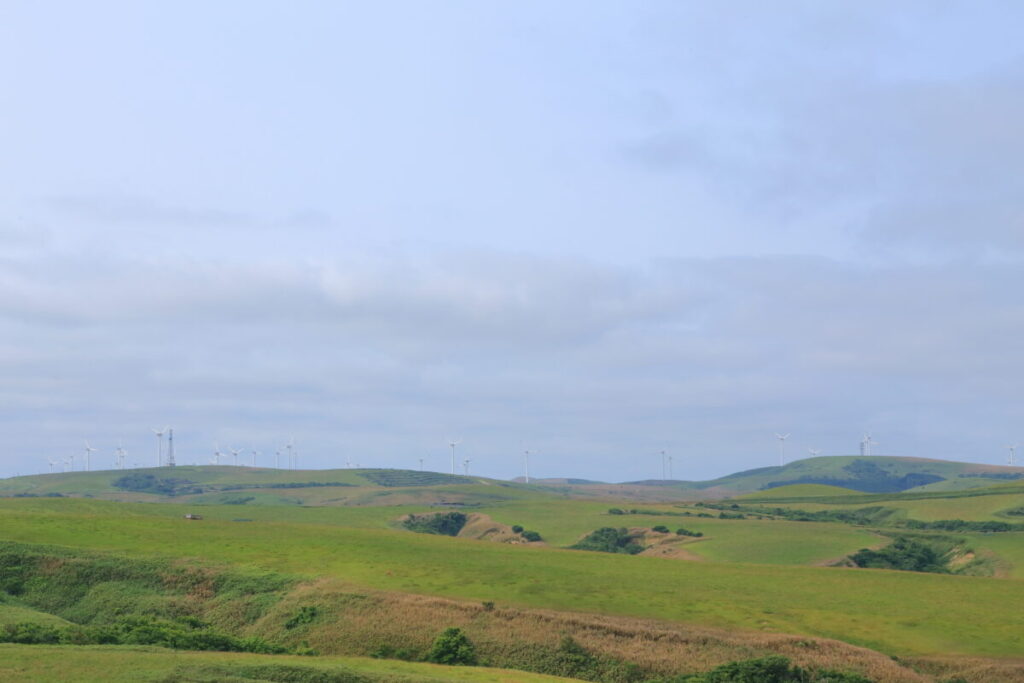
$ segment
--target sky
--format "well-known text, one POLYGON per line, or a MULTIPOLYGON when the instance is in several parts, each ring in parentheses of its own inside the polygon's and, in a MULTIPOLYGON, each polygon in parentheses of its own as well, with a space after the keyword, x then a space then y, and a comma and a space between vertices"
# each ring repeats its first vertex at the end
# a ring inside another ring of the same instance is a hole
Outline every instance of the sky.
POLYGON ((81 467, 88 439, 94 469, 111 467, 117 445, 126 447, 128 465, 156 463, 154 428, 173 425, 178 463, 209 464, 215 447, 267 466, 291 438, 300 469, 349 466, 450 470, 449 440, 457 440, 458 471, 500 478, 520 476, 528 449, 532 476, 626 481, 661 477, 664 450, 678 479, 704 479, 779 462, 778 433, 789 434, 784 458, 856 453, 863 433, 873 434, 875 453, 1001 464, 1024 433, 1024 123, 1024 5, 1017 2, 718 2, 581 0, 558 2, 72 2, 7 0, 0 5, 0 477, 81 467))

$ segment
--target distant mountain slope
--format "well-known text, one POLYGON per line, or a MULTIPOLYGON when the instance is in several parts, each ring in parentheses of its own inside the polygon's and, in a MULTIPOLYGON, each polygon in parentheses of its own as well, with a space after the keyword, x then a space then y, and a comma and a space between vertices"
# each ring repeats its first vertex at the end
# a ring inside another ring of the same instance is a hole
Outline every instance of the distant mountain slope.
POLYGON ((700 489, 714 489, 724 494, 744 493, 786 486, 808 484, 835 486, 867 493, 893 493, 925 486, 941 487, 950 490, 979 486, 978 482, 987 482, 992 485, 1024 477, 1024 468, 995 466, 920 458, 885 456, 825 456, 795 461, 781 467, 768 467, 740 472, 710 481, 689 483, 684 486, 700 489))

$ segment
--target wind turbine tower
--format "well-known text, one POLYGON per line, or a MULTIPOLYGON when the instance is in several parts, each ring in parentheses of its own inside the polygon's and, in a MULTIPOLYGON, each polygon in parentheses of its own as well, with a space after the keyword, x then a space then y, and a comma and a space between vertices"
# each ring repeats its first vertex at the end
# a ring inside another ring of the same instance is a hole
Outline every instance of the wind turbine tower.
POLYGON ((236 466, 238 465, 238 455, 243 451, 240 449, 229 449, 232 455, 233 459, 233 465, 236 466))
POLYGON ((529 458, 531 451, 527 449, 528 450, 524 450, 524 465, 525 483, 529 484, 530 480, 529 473, 529 458))
POLYGON ((256 464, 256 458, 260 453, 256 450, 252 450, 251 453, 251 466, 255 468, 256 464))
POLYGON ((456 459, 455 454, 456 446, 461 443, 461 439, 452 439, 448 441, 452 451, 451 460, 451 474, 454 476, 456 472, 456 459))
POLYGON ((470 459, 466 459, 463 461, 464 469, 464 475, 467 476, 469 475, 469 464, 471 461, 470 459))
POLYGON ((419 458, 420 471, 423 471, 424 467, 423 465, 424 461, 424 459, 423 458, 419 458))
POLYGON ((165 429, 161 428, 150 430, 156 435, 158 442, 157 456, 156 465, 158 467, 162 466, 162 447, 164 430, 165 429))
POLYGON ((168 467, 176 467, 175 458, 173 436, 173 429, 169 427, 167 428, 168 436, 168 448, 167 463, 166 463, 168 467))
POLYGON ((783 435, 776 433, 776 437, 779 441, 780 450, 779 453, 779 466, 784 466, 785 462, 785 440, 791 435, 788 433, 783 435))
POLYGON ((660 450, 662 469, 662 479, 663 481, 667 479, 666 460, 666 451, 662 450, 661 452, 660 450))
POLYGON ((1015 445, 1008 445, 1007 448, 1009 452, 1008 459, 1008 466, 1014 466, 1015 462, 1015 452, 1018 445, 1014 444, 1015 445))
POLYGON ((667 456, 668 466, 668 479, 673 481, 673 456, 669 455, 667 456))
POLYGON ((85 443, 85 453, 86 471, 90 471, 91 467, 91 453, 97 451, 97 449, 90 446, 87 440, 85 443))

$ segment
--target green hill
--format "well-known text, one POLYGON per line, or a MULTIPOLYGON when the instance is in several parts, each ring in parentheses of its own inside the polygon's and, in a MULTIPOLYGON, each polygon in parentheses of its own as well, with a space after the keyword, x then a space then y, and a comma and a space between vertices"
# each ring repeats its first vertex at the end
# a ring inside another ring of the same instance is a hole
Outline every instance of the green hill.
POLYGON ((713 492, 719 497, 794 485, 814 484, 840 487, 866 493, 894 493, 922 487, 942 485, 945 490, 956 490, 985 485, 993 485, 1024 479, 1024 468, 986 465, 910 457, 876 456, 823 456, 795 461, 784 466, 769 467, 739 472, 714 480, 681 484, 682 488, 713 492))

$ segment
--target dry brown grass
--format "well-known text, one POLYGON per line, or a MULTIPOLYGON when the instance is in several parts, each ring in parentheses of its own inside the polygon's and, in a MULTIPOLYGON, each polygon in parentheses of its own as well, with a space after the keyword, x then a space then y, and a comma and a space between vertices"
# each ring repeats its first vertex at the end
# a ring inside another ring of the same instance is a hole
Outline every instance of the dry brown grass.
POLYGON ((1024 683, 1024 659, 1017 658, 1000 660, 965 657, 930 657, 926 658, 913 658, 905 661, 939 680, 946 680, 958 677, 964 678, 972 683, 1024 683))
POLYGON ((446 626, 460 626, 477 646, 480 656, 494 667, 529 668, 530 656, 542 650, 552 651, 567 634, 593 653, 639 664, 649 675, 666 675, 704 671, 728 662, 781 653, 800 666, 857 671, 878 682, 921 683, 937 680, 931 675, 918 673, 880 653, 833 640, 711 628, 623 617, 497 607, 490 609, 480 604, 425 596, 354 589, 331 579, 300 585, 250 629, 252 634, 271 636, 285 632, 296 643, 304 641, 325 654, 369 654, 381 647, 405 649, 418 656, 426 652, 435 636, 446 626), (305 605, 318 605, 322 615, 312 624, 286 632, 283 623, 305 605))

